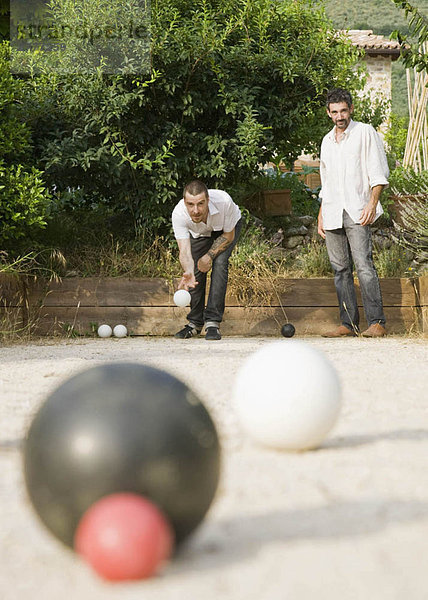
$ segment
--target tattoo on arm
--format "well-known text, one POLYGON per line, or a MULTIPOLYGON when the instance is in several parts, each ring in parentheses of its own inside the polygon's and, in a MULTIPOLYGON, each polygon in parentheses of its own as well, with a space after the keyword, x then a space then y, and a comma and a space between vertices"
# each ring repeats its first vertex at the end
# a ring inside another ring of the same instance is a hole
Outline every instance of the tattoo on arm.
POLYGON ((229 240, 221 234, 214 242, 207 254, 213 259, 215 258, 224 251, 232 244, 233 240, 229 240))

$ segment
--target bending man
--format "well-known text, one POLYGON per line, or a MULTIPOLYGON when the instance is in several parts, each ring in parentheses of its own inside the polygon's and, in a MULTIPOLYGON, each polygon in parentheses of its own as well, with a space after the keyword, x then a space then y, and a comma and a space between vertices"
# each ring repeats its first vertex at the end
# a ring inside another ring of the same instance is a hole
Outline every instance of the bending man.
POLYGON ((224 311, 228 277, 228 262, 233 249, 237 242, 242 226, 241 211, 225 191, 212 189, 208 190, 205 184, 197 179, 185 186, 182 200, 176 206, 172 214, 172 222, 179 249, 179 259, 184 272, 178 288, 188 290, 191 295, 190 311, 187 316, 188 324, 174 336, 186 340, 200 333, 205 324, 206 340, 221 340, 220 327, 224 311), (207 303, 205 308, 205 298, 207 274, 211 270, 211 281, 207 303))

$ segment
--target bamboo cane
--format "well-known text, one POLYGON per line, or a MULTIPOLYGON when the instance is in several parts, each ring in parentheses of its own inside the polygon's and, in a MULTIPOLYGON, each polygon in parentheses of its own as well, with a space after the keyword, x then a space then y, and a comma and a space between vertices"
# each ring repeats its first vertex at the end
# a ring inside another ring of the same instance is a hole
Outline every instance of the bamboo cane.
POLYGON ((416 113, 409 128, 409 137, 410 137, 404 162, 404 166, 409 166, 413 167, 417 170, 422 170, 422 164, 420 148, 421 142, 423 143, 422 136, 426 114, 426 110, 428 95, 428 91, 425 87, 420 98, 416 109, 416 113))
MULTIPOLYGON (((428 138, 427 134, 428 130, 427 119, 428 91, 428 75, 426 71, 418 72, 414 68, 413 77, 413 86, 411 73, 409 69, 406 70, 408 95, 409 117, 409 127, 406 142, 406 146, 403 164, 406 167, 411 167, 418 171, 428 168, 428 138)), ((428 53, 428 43, 421 44, 421 52, 428 53)))

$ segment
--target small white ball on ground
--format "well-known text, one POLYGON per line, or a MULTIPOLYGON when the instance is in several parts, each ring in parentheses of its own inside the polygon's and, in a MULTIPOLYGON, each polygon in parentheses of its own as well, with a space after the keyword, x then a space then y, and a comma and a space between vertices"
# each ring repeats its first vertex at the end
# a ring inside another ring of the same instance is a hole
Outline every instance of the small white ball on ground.
POLYGON ((99 326, 97 332, 99 337, 106 338, 110 337, 112 334, 112 328, 107 324, 103 324, 99 326))
POLYGON ((114 327, 113 332, 114 336, 118 338, 122 338, 127 336, 127 329, 124 325, 120 324, 119 324, 114 327))
POLYGON ((185 307, 189 305, 190 305, 191 297, 190 293, 186 290, 182 289, 175 291, 174 298, 174 303, 179 307, 185 307))
POLYGON ((339 378, 333 366, 324 354, 306 342, 292 340, 270 343, 254 353, 246 360, 238 372, 233 389, 233 405, 242 429, 254 440, 263 445, 277 449, 295 451, 312 449, 320 445, 337 420, 341 405, 341 386, 339 378))

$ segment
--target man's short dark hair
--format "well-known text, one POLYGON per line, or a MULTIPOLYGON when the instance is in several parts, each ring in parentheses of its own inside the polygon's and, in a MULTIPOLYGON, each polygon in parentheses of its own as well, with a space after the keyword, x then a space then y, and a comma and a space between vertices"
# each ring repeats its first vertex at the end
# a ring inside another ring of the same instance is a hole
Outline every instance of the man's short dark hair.
POLYGON ((193 180, 184 187, 183 196, 183 198, 188 194, 192 196, 196 196, 203 193, 208 197, 208 190, 206 184, 199 180, 193 180))
POLYGON ((350 93, 346 90, 341 88, 337 88, 329 91, 328 90, 326 104, 328 110, 331 103, 339 103, 344 102, 348 105, 349 109, 353 103, 352 97, 350 93))

